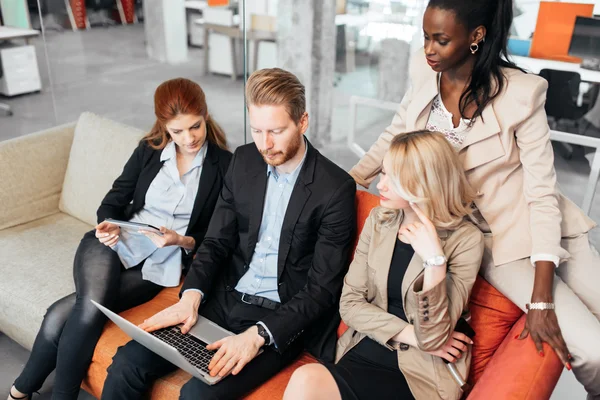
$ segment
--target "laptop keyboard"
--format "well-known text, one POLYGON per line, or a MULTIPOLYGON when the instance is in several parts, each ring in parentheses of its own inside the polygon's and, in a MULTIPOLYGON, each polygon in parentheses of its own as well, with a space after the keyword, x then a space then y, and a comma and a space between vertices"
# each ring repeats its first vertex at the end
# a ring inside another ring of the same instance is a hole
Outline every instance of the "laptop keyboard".
POLYGON ((182 334, 179 327, 174 326, 155 331, 150 333, 154 336, 167 343, 178 350, 180 354, 184 356, 190 363, 200 370, 208 374, 209 373, 208 366, 212 358, 216 351, 211 351, 206 349, 206 344, 202 341, 194 336, 189 334, 182 334))

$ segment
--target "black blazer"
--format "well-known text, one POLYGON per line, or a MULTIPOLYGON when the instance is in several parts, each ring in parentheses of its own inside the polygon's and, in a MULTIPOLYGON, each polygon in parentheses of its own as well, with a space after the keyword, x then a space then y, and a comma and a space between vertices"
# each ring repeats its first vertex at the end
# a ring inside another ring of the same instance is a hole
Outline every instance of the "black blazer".
MULTIPOLYGON (((307 141, 307 155, 293 190, 284 218, 278 253, 278 291, 282 306, 262 320, 273 336, 278 351, 282 353, 322 316, 331 315, 336 311, 344 276, 347 271, 355 230, 355 201, 356 183, 346 172, 322 155, 307 141)), ((261 222, 267 182, 267 165, 253 143, 237 148, 225 179, 224 185, 206 236, 196 255, 183 285, 182 292, 188 289, 200 289, 208 298, 212 290, 233 290, 242 276, 247 272, 258 238, 261 222)))
MULTIPOLYGON (((141 141, 126 164, 120 176, 114 181, 113 186, 103 200, 97 212, 98 223, 110 218, 121 220, 128 220, 144 206, 147 191, 150 185, 162 167, 164 162, 160 161, 161 150, 155 150, 149 147, 145 141, 141 141)), ((207 152, 200 178, 199 187, 186 233, 195 239, 195 251, 204 238, 204 237, 222 186, 224 177, 232 157, 230 152, 208 142, 207 152)), ((187 257, 183 251, 184 265, 188 265, 194 252, 187 257)))

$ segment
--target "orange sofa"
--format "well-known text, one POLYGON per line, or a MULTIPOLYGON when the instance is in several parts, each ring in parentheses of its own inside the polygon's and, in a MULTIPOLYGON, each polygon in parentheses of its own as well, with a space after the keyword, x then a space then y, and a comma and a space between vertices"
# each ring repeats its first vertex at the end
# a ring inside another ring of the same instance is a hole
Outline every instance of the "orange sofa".
MULTIPOLYGON (((563 367, 558 358, 550 348, 545 349, 546 357, 540 357, 530 339, 520 341, 513 338, 523 330, 525 316, 522 311, 483 279, 479 277, 473 290, 470 305, 473 327, 476 332, 471 373, 468 380, 474 386, 467 399, 471 400, 516 399, 540 400, 549 398, 559 378, 563 367)), ((83 388, 96 397, 100 397, 107 370, 118 347, 126 343, 130 339, 110 321, 106 326, 97 346, 83 388)), ((246 397, 253 400, 281 399, 286 386, 294 370, 303 364, 315 362, 314 358, 305 353, 296 361, 246 397)), ((176 302, 178 298, 179 288, 169 288, 164 290, 151 301, 120 314, 125 318, 137 324, 157 312, 176 302)), ((152 386, 150 399, 177 399, 182 385, 190 378, 189 374, 179 370, 160 379, 152 386)), ((378 198, 366 192, 357 192, 357 210, 358 232, 362 231, 362 226, 371 209, 378 205, 378 198)), ((343 332, 343 323, 337 333, 343 332)))

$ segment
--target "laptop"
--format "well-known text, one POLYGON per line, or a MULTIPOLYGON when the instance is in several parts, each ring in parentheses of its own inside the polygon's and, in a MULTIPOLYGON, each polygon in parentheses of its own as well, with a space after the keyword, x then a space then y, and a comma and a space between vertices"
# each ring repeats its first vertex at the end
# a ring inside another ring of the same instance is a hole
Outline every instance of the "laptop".
POLYGON ((219 376, 212 377, 209 373, 208 366, 212 357, 217 352, 207 350, 205 346, 223 338, 234 334, 202 316, 198 316, 198 320, 188 334, 181 334, 179 326, 168 327, 149 333, 145 331, 94 301, 89 300, 131 338, 162 357, 209 385, 213 385, 224 378, 219 376))

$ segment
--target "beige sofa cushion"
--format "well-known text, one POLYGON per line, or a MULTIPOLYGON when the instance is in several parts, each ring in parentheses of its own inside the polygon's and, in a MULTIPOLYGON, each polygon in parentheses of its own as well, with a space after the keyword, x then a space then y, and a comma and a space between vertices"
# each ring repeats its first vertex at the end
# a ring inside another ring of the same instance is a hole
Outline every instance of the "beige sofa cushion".
POLYGON ((125 164, 138 144, 145 132, 87 112, 81 115, 77 124, 73 141, 59 205, 61 211, 92 225, 96 225, 96 212, 102 200, 112 185, 114 181, 121 173, 125 164))
POLYGON ((0 278, 0 330, 26 348, 31 348, 47 308, 57 300, 74 291, 73 274, 73 261, 76 250, 83 235, 93 227, 63 213, 57 213, 53 215, 0 231, 0 277, 9 277, 8 279, 0 278))
POLYGON ((59 212, 58 206, 72 141, 75 124, 71 123, 37 133, 0 142, 0 230, 9 227, 24 223, 59 212))

